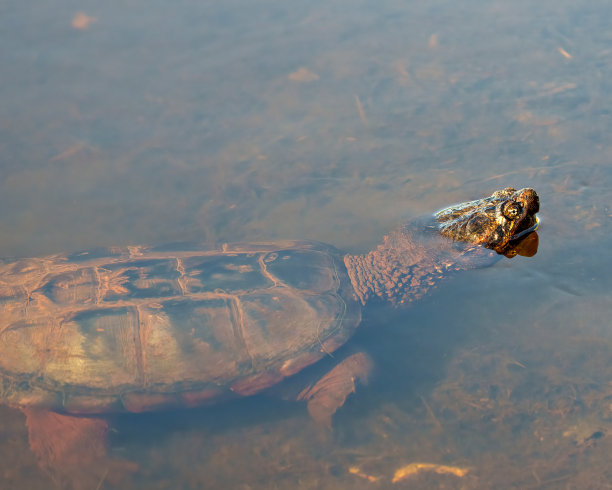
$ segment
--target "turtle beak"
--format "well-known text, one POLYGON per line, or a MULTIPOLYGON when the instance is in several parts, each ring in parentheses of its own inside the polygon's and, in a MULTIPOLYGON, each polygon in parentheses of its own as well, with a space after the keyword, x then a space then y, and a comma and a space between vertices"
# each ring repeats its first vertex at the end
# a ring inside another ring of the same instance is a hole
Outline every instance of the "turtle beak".
POLYGON ((532 188, 526 188, 516 192, 516 201, 522 204, 524 216, 519 225, 516 229, 510 240, 514 240, 534 231, 539 227, 539 219, 536 215, 540 209, 540 202, 538 194, 532 188))
POLYGON ((540 221, 539 217, 535 216, 535 223, 531 226, 513 235, 510 239, 510 241, 513 241, 521 239, 520 238, 525 236, 535 231, 539 228, 540 222, 540 221))

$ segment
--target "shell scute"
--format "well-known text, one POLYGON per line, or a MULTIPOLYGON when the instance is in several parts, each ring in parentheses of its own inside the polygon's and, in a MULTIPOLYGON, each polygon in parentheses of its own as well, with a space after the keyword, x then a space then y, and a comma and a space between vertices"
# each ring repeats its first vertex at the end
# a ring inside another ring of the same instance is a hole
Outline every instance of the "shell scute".
POLYGON ((254 255, 246 254, 224 254, 208 256, 187 258, 183 260, 181 266, 184 270, 185 275, 190 279, 186 284, 186 292, 191 293, 225 291, 238 292, 266 288, 273 285, 272 281, 262 273, 260 266, 254 255))

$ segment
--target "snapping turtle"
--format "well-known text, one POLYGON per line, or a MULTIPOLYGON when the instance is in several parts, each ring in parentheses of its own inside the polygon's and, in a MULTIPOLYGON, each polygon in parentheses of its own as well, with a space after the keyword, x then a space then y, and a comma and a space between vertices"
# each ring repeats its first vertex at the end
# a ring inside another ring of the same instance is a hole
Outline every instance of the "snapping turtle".
MULTIPOLYGON (((330 246, 315 242, 281 241, 269 243, 230 244, 194 249, 128 247, 0 263, 0 398, 9 405, 20 407, 26 412, 31 444, 43 463, 50 465, 85 452, 90 443, 78 445, 81 433, 97 434, 104 431, 103 420, 89 415, 120 411, 138 412, 173 407, 201 405, 232 396, 254 394, 276 384, 335 351, 346 342, 360 322, 362 305, 373 300, 386 300, 397 305, 421 298, 436 282, 453 271, 470 268, 485 257, 521 253, 516 244, 536 229, 539 200, 535 190, 506 188, 483 199, 453 206, 437 213, 429 222, 404 226, 386 236, 382 244, 366 255, 346 255, 330 246)), ((366 378, 370 362, 366 355, 357 352, 340 361, 330 373, 300 393, 314 419, 328 426, 334 413, 354 387, 355 380, 366 378)))

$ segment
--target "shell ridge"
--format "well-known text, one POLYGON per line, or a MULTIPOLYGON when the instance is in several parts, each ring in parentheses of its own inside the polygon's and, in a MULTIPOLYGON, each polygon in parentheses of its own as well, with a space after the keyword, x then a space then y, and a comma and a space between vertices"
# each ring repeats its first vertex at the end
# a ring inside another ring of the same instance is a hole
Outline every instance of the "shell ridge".
POLYGON ((179 276, 176 281, 181 292, 183 296, 187 296, 188 292, 185 282, 185 278, 186 274, 185 268, 183 262, 180 257, 176 256, 176 269, 179 274, 179 276))
POLYGON ((143 346, 146 342, 149 328, 148 321, 148 316, 141 311, 142 306, 139 305, 132 309, 134 317, 133 324, 133 332, 134 350, 136 363, 136 367, 138 375, 138 382, 144 389, 148 384, 148 379, 146 367, 146 355, 143 346))
MULTIPOLYGON (((343 321, 346 316, 347 308, 346 302, 343 297, 337 293, 341 283, 336 260, 332 260, 334 277, 335 286, 333 295, 337 302, 341 305, 342 309, 337 319, 336 328, 330 331, 328 338, 338 332, 342 327, 343 321)), ((319 336, 319 331, 321 327, 321 322, 318 322, 317 329, 317 340, 321 348, 320 350, 330 357, 334 357, 332 353, 324 345, 319 336)))
POLYGON ((235 297, 228 297, 228 303, 230 303, 230 308, 232 324, 234 328, 234 336, 239 339, 244 347, 251 363, 251 371, 255 371, 255 360, 253 355, 249 348, 246 338, 247 338, 245 330, 244 315, 243 307, 239 298, 234 296, 235 297))

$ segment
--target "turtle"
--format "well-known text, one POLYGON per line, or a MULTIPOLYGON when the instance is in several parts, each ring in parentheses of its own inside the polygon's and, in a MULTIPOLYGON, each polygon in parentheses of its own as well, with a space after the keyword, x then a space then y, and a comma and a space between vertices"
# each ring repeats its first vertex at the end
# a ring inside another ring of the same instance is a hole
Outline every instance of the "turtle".
MULTIPOLYGON (((537 247, 539 197, 533 189, 504 188, 487 197, 445 208, 429 218, 402 225, 385 237, 380 245, 366 254, 348 254, 321 242, 293 240, 196 246, 131 246, 7 261, 0 263, 0 401, 25 411, 30 444, 44 468, 67 460, 80 461, 86 452, 94 453, 89 459, 103 458, 103 445, 93 445, 85 435, 102 436, 106 428, 104 414, 116 412, 138 412, 205 405, 233 397, 254 395, 285 381, 325 357, 329 358, 350 339, 361 320, 362 307, 371 302, 388 302, 396 306, 407 305, 423 297, 444 278, 457 271, 473 268, 500 256, 531 255, 534 241, 537 247)), ((295 398, 306 401, 311 417, 322 426, 330 426, 332 417, 359 381, 366 382, 372 362, 365 352, 348 352, 328 373, 304 387, 295 398)))

